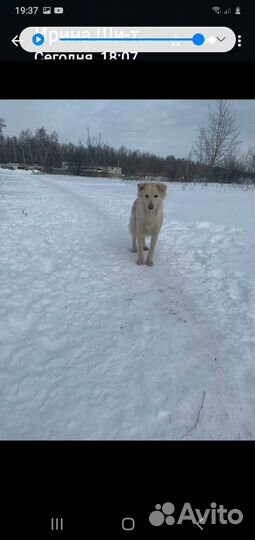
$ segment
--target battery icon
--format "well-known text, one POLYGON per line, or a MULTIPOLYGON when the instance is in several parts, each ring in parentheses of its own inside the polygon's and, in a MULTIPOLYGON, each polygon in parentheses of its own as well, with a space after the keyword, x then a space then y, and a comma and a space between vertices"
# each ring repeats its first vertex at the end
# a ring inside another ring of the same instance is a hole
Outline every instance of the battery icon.
POLYGON ((54 7, 54 14, 63 14, 64 10, 64 8, 62 7, 54 7))

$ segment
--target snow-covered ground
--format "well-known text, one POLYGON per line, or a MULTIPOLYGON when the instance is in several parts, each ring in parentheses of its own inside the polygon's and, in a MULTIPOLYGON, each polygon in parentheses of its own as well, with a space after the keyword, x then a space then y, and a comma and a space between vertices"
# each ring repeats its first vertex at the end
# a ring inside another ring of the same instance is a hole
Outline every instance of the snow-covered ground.
POLYGON ((24 172, 0 170, 0 223, 1 233, 0 256, 0 439, 250 439, 255 437, 254 327, 252 321, 254 310, 251 293, 252 283, 252 246, 254 239, 253 192, 213 185, 183 190, 181 185, 170 184, 165 205, 165 221, 156 250, 154 268, 135 265, 136 256, 130 252, 130 240, 127 227, 131 205, 136 195, 136 185, 115 180, 43 175, 39 176, 24 172))

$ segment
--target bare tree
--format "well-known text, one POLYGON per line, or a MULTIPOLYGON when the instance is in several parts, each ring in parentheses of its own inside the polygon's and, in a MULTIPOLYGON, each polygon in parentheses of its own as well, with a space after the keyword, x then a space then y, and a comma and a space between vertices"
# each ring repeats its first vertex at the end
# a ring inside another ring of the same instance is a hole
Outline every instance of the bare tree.
POLYGON ((245 156, 246 168, 247 172, 251 174, 254 178, 255 174, 255 145, 254 145, 250 147, 249 148, 245 156))
POLYGON ((0 118, 0 136, 2 136, 2 131, 5 126, 6 128, 6 126, 5 122, 3 118, 0 118))
POLYGON ((238 145, 240 144, 239 137, 240 132, 237 123, 236 114, 233 112, 231 103, 227 100, 218 100, 216 104, 216 110, 214 111, 209 108, 207 122, 200 126, 197 140, 195 142, 193 149, 195 155, 200 163, 213 167, 218 166, 228 157, 235 155, 238 145))
POLYGON ((87 154, 90 166, 94 166, 94 165, 98 164, 97 161, 100 160, 100 156, 103 150, 106 146, 102 139, 102 136, 100 132, 98 135, 93 135, 91 136, 89 128, 87 128, 87 139, 85 144, 84 145, 84 141, 80 139, 79 144, 81 148, 86 148, 87 150, 87 154))
POLYGON ((90 135, 90 131, 88 127, 87 129, 87 134, 88 132, 87 139, 87 146, 89 149, 94 148, 101 148, 103 145, 102 136, 100 132, 98 135, 90 135))
POLYGON ((185 161, 185 167, 184 178, 186 182, 189 178, 191 165, 192 163, 192 152, 190 151, 185 161))
POLYGON ((23 149, 22 154, 23 152, 23 161, 25 164, 25 157, 26 155, 30 163, 34 163, 34 159, 31 146, 31 141, 33 137, 33 136, 32 132, 28 129, 29 130, 24 130, 20 132, 19 138, 19 142, 21 145, 23 149))
POLYGON ((232 182, 236 180, 236 178, 240 177, 240 174, 242 178, 242 175, 240 163, 240 158, 239 158, 235 155, 229 154, 224 160, 222 164, 224 171, 224 182, 232 182))

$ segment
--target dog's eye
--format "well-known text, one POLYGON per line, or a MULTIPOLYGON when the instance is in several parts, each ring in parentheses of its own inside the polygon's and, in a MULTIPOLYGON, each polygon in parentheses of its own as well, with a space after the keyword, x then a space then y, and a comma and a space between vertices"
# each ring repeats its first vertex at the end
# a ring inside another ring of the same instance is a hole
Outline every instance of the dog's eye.
POLYGON ((149 195, 147 194, 144 195, 146 196, 144 197, 149 198, 149 195))
POLYGON ((155 196, 154 194, 154 198, 158 198, 158 197, 157 193, 155 196))

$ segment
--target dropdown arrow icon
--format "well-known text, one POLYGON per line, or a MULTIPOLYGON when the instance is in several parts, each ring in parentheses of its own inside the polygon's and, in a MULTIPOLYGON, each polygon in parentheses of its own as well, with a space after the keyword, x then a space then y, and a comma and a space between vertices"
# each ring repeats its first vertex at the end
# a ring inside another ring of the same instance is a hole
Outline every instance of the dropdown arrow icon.
POLYGON ((218 39, 221 43, 222 42, 226 39, 225 35, 222 39, 218 37, 217 36, 217 41, 218 39))

